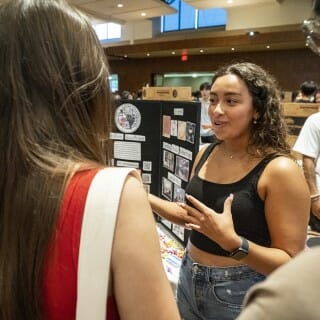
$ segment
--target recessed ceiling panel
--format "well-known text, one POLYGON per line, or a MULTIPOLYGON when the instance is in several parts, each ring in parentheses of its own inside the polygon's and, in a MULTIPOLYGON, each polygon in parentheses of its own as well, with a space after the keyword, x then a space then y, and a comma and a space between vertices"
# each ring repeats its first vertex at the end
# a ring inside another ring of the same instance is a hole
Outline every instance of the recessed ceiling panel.
POLYGON ((177 11, 168 5, 159 0, 113 0, 103 0, 98 1, 82 0, 69 0, 69 2, 75 5, 79 8, 88 13, 92 16, 100 19, 104 19, 107 21, 113 21, 123 23, 133 20, 142 20, 155 17, 158 17, 162 15, 171 14, 177 11), (145 13, 147 15, 142 16, 141 13, 145 13), (122 6, 118 7, 120 3, 122 6))

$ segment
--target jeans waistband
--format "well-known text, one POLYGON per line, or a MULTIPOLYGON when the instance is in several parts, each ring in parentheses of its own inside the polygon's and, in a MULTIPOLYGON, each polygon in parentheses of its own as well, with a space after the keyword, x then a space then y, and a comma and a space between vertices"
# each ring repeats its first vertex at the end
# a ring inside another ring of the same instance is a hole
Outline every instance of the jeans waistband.
POLYGON ((221 267, 208 266, 202 265, 194 261, 190 256, 186 250, 182 263, 192 270, 193 277, 197 277, 202 278, 208 281, 225 281, 243 279, 252 277, 260 274, 255 271, 246 265, 229 266, 221 267))

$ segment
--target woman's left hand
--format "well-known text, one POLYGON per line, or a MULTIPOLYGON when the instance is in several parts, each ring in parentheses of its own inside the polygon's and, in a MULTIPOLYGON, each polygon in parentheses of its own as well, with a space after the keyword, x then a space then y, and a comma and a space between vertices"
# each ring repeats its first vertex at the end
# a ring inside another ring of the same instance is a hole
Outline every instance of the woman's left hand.
POLYGON ((224 203, 224 208, 222 213, 218 213, 205 205, 192 196, 190 195, 186 195, 186 199, 193 205, 193 207, 183 203, 178 204, 187 211, 189 217, 184 219, 189 221, 184 225, 187 227, 195 230, 203 234, 217 243, 226 250, 230 250, 229 243, 237 237, 238 237, 234 229, 233 221, 231 213, 231 206, 233 199, 232 193, 229 197, 227 197, 224 203))

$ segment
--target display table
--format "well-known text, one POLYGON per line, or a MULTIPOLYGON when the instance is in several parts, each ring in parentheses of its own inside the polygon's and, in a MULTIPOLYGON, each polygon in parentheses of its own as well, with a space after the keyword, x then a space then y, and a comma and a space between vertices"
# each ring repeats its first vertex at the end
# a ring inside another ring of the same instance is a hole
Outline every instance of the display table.
POLYGON ((166 230, 164 226, 160 224, 157 224, 157 230, 159 235, 161 255, 164 267, 168 278, 174 292, 176 291, 179 276, 179 272, 184 251, 183 245, 167 230, 166 230))

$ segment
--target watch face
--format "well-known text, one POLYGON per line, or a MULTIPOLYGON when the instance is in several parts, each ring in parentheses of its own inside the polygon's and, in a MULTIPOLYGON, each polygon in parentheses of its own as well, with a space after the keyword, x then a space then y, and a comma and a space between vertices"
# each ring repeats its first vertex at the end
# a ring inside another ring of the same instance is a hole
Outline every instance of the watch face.
POLYGON ((243 250, 242 248, 239 248, 238 251, 237 251, 231 255, 231 257, 237 260, 241 260, 242 259, 248 255, 248 252, 243 250))
POLYGON ((130 103, 126 103, 119 105, 115 112, 115 123, 119 131, 125 133, 132 133, 136 131, 140 126, 141 122, 141 116, 140 112, 137 107, 130 103))
POLYGON ((242 243, 241 247, 240 247, 232 252, 231 252, 229 256, 233 258, 233 259, 240 260, 247 256, 249 251, 249 247, 248 240, 242 237, 239 237, 242 239, 242 243))

